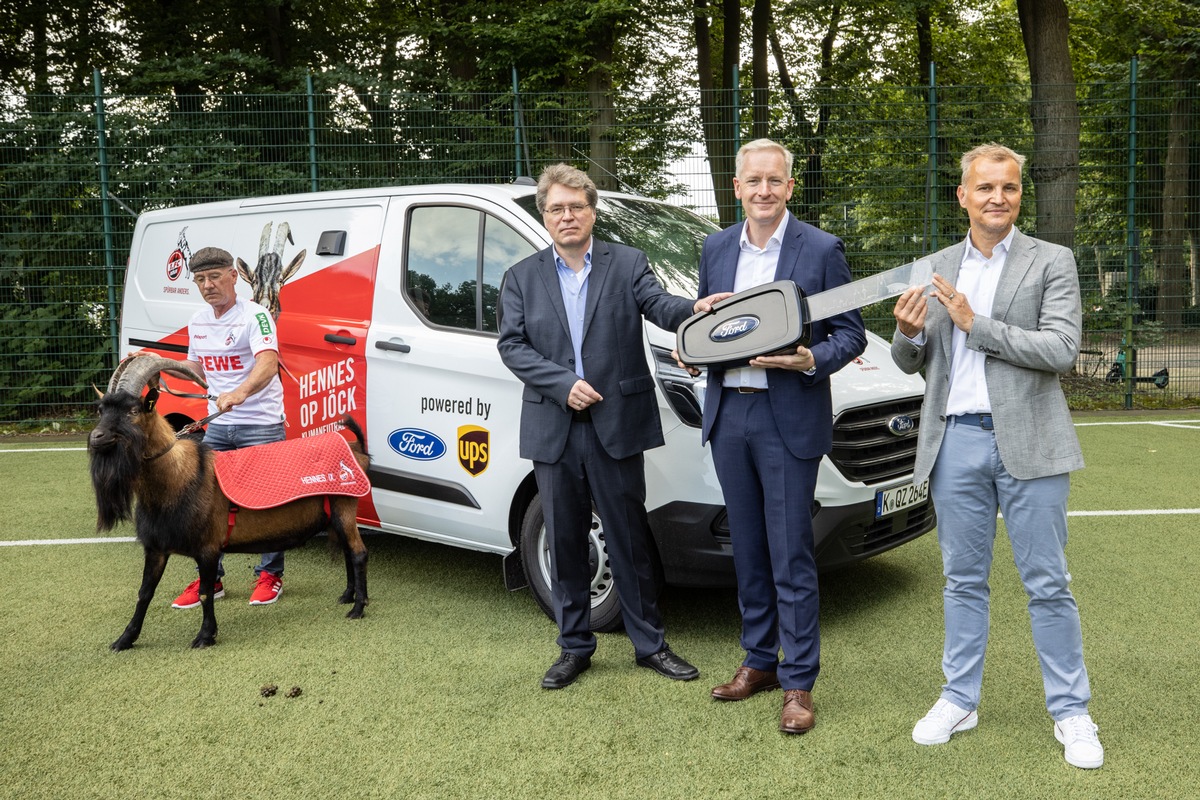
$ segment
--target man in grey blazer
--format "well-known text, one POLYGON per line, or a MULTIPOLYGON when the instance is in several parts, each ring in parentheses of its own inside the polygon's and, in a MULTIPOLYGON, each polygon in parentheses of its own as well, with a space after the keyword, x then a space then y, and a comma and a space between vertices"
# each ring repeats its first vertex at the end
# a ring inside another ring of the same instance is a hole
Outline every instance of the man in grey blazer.
POLYGON ((1042 670, 1046 704, 1068 763, 1084 769, 1102 765, 1104 753, 1088 710, 1090 693, 1077 606, 1071 592, 1065 555, 1069 473, 1084 464, 1059 378, 1077 358, 1081 326, 1081 304, 1076 265, 1069 249, 1023 235, 1014 225, 1020 209, 1024 157, 993 142, 964 154, 958 199, 971 220, 967 239, 933 255, 933 303, 917 288, 903 293, 894 308, 897 327, 892 346, 893 360, 908 374, 925 368, 926 392, 913 479, 928 479, 938 516, 938 537, 944 563, 944 685, 939 700, 915 726, 911 737, 920 745, 935 745, 976 726, 989 621, 989 576, 998 510, 1002 512, 1017 567, 1026 591, 1034 641, 1042 670))
POLYGON ((502 310, 498 348, 503 362, 524 384, 520 431, 520 456, 532 460, 545 517, 551 562, 551 588, 561 654, 543 678, 542 687, 553 690, 569 685, 588 667, 597 642, 590 628, 590 580, 588 541, 593 502, 604 524, 606 545, 626 630, 634 646, 636 663, 675 680, 694 680, 699 671, 668 648, 658 608, 649 541, 643 451, 664 444, 653 379, 645 356, 643 318, 670 332, 695 312, 708 311, 719 296, 693 301, 668 293, 654 276, 642 251, 592 238, 598 197, 596 187, 584 172, 563 163, 546 167, 539 180, 536 201, 554 245, 515 264, 506 274, 500 300, 502 310))

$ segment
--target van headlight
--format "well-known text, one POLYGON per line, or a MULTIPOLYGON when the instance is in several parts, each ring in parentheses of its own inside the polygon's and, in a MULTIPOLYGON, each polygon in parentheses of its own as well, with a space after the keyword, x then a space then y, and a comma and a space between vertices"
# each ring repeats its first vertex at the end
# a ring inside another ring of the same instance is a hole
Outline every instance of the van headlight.
POLYGON ((654 345, 650 345, 655 364, 656 378, 663 393, 675 413, 684 424, 697 428, 702 427, 703 399, 708 374, 704 371, 696 378, 678 366, 669 349, 654 345))

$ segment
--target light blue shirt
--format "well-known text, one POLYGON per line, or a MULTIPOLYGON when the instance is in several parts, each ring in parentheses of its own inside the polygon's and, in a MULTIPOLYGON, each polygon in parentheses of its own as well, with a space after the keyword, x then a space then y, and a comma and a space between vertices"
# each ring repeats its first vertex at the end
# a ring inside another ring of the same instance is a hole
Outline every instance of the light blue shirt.
POLYGON ((574 351, 575 372, 579 378, 584 379, 584 367, 582 355, 583 326, 587 300, 588 280, 590 275, 592 259, 592 245, 590 241, 584 257, 584 267, 577 273, 568 266, 553 247, 554 258, 574 351))

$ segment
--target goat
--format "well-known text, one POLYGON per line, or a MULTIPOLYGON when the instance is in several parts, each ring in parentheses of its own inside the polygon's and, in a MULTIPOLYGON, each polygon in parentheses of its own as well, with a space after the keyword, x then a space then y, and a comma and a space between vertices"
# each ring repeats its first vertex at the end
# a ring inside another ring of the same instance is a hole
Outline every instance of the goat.
POLYGON ((267 250, 271 236, 272 222, 267 222, 262 231, 257 264, 253 269, 239 257, 236 261, 238 271, 241 276, 253 289, 253 301, 268 309, 273 319, 277 319, 281 310, 280 291, 284 283, 298 271, 305 258, 307 250, 301 250, 284 269, 283 264, 283 251, 285 242, 294 243, 289 224, 285 222, 281 223, 276 232, 274 248, 267 250))
MULTIPOLYGON (((212 597, 221 552, 257 553, 290 549, 328 528, 332 545, 339 543, 345 557, 347 585, 338 602, 353 605, 346 617, 360 619, 368 602, 366 578, 367 552, 356 523, 358 498, 344 495, 305 497, 279 507, 260 510, 244 508, 237 512, 235 525, 230 528, 230 501, 222 492, 214 469, 214 451, 200 442, 176 436, 169 422, 155 411, 160 373, 165 372, 205 385, 202 377, 189 362, 148 355, 122 361, 98 403, 99 421, 88 437, 90 470, 98 511, 97 531, 109 531, 119 522, 133 518, 137 537, 144 550, 144 569, 134 614, 126 629, 111 646, 116 652, 130 648, 139 637, 148 607, 172 553, 192 558, 198 564, 203 623, 191 646, 197 649, 215 644, 217 629, 212 597)), ((358 439, 349 447, 364 472, 370 463, 361 429, 350 416, 341 421, 358 439)))

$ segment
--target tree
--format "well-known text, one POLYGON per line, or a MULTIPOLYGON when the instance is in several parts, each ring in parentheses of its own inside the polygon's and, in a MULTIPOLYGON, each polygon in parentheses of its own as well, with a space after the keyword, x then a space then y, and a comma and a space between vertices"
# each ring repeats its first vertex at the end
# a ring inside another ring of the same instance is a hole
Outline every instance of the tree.
POLYGON ((1016 0, 1030 72, 1032 97, 1030 107, 1034 138, 1030 172, 1037 191, 1037 232, 1039 237, 1073 249, 1075 224, 1075 197, 1079 179, 1079 155, 1080 121, 1069 47, 1069 26, 1066 6, 1063 0, 1016 0))
POLYGON ((1184 308, 1195 304, 1200 290, 1200 136, 1196 135, 1200 110, 1194 89, 1200 77, 1200 4, 1195 0, 1158 0, 1134 5, 1113 0, 1080 0, 1075 10, 1080 20, 1079 49, 1090 57, 1084 67, 1098 78, 1121 77, 1128 83, 1130 60, 1137 56, 1140 92, 1139 135, 1139 171, 1161 190, 1140 196, 1135 227, 1150 231, 1156 288, 1154 311, 1156 320, 1169 328, 1182 324, 1184 308))
POLYGON ((700 117, 721 226, 732 225, 738 217, 738 207, 732 184, 735 173, 735 159, 739 135, 733 111, 735 104, 734 93, 738 91, 738 69, 740 58, 741 9, 738 0, 721 0, 719 17, 715 0, 695 0, 693 30, 700 98, 700 117), (713 49, 719 50, 721 57, 719 64, 713 61, 713 49))

